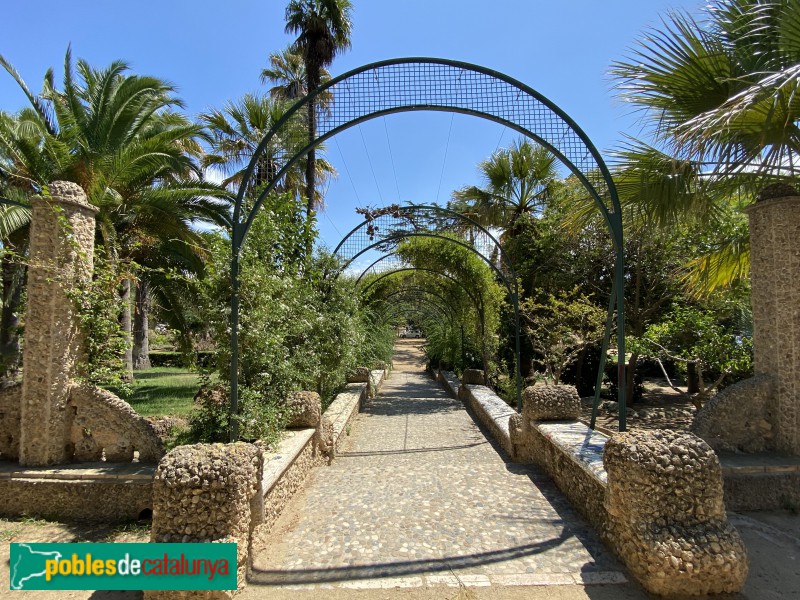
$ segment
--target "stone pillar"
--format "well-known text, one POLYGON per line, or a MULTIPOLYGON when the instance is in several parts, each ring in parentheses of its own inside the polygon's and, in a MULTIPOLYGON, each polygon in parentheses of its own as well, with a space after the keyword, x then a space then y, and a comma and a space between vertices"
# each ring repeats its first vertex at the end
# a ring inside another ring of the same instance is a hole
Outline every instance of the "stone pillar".
POLYGON ((773 198, 762 198, 748 209, 750 228, 752 299, 754 339, 755 374, 772 376, 775 383, 775 392, 766 407, 766 417, 772 427, 773 442, 776 450, 794 455, 800 455, 800 197, 794 191, 792 196, 773 198))
POLYGON ((32 466, 65 463, 69 456, 69 415, 67 409, 72 371, 81 350, 81 336, 70 291, 92 276, 96 208, 87 202, 85 193, 77 184, 59 181, 49 185, 49 193, 32 198, 32 219, 30 229, 30 255, 28 275, 23 364, 24 371, 22 392, 19 460, 21 464, 32 466))
POLYGON ((735 593, 741 590, 747 577, 748 563, 745 545, 737 532, 728 522, 723 499, 723 482, 719 460, 712 448, 694 434, 667 430, 616 433, 605 445, 604 460, 608 482, 604 503, 607 515, 605 539, 649 593, 668 596, 696 596, 710 594, 735 593))
MULTIPOLYGON (((260 492, 263 469, 263 455, 255 445, 240 442, 232 444, 200 444, 176 447, 160 460, 153 484, 153 519, 151 533, 151 543, 190 543, 231 542, 237 544, 237 575, 238 591, 245 587, 253 529, 264 520, 263 497, 260 492)), ((233 596, 236 591, 144 591, 144 600, 207 599, 225 599, 233 596)))

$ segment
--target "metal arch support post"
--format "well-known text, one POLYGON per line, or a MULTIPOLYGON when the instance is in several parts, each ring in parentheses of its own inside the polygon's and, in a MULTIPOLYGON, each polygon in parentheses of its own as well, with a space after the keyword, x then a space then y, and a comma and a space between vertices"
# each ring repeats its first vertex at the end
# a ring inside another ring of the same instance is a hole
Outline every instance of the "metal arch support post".
POLYGON ((616 293, 616 280, 612 286, 612 292, 610 295, 604 336, 602 344, 594 397, 590 425, 590 429, 595 429, 597 412, 598 411, 601 389, 607 358, 608 347, 610 342, 611 330, 613 326, 614 311, 617 298, 616 293))
POLYGON ((515 277, 514 284, 513 302, 515 317, 515 356, 516 378, 517 408, 519 413, 522 413, 523 407, 522 387, 521 364, 521 340, 520 332, 521 324, 520 320, 519 303, 518 284, 515 277))
POLYGON ((239 249, 235 239, 236 226, 234 224, 232 245, 233 249, 231 263, 231 308, 230 323, 231 331, 230 335, 231 349, 230 392, 229 421, 229 438, 231 442, 236 442, 239 438, 238 399, 238 337, 239 315, 239 249))
POLYGON ((618 355, 617 359, 618 367, 618 399, 619 421, 619 431, 626 431, 626 395, 627 381, 626 376, 624 310, 624 251, 622 243, 622 230, 620 225, 618 235, 618 240, 615 269, 615 289, 617 309, 617 335, 618 355))

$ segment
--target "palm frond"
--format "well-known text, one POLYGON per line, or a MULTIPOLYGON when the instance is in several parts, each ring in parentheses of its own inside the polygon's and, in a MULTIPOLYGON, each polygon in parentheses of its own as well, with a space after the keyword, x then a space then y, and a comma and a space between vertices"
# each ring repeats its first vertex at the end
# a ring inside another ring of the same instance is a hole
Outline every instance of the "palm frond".
POLYGON ((683 279, 685 285, 691 295, 698 298, 705 297, 720 289, 729 287, 739 280, 748 276, 750 268, 750 254, 749 237, 745 231, 740 234, 722 239, 709 252, 690 261, 683 279))

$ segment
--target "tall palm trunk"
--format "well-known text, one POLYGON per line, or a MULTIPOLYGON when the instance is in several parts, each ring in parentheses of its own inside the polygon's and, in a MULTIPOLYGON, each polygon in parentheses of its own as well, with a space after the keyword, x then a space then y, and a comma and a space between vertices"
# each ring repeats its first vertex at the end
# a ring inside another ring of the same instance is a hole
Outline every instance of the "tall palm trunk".
MULTIPOLYGON (((315 149, 311 148, 308 153, 306 168, 307 217, 309 220, 313 217, 315 210, 315 172, 316 168, 315 164, 316 158, 315 153, 315 149)), ((314 99, 311 99, 308 108, 308 139, 309 145, 314 143, 316 136, 316 124, 315 103, 314 99)))
POLYGON ((120 325, 127 342, 123 359, 125 370, 129 379, 133 380, 133 361, 132 346, 131 342, 132 334, 131 297, 131 280, 127 278, 123 279, 119 289, 120 299, 122 303, 122 310, 120 316, 120 325))
MULTIPOLYGON (((308 140, 310 149, 307 156, 306 173, 307 221, 309 225, 315 214, 315 205, 316 189, 315 185, 316 161, 315 149, 311 147, 314 143, 316 138, 316 98, 312 96, 309 99, 307 119, 308 125, 308 140)), ((320 67, 315 61, 307 60, 306 67, 308 93, 310 95, 316 90, 319 85, 320 77, 320 67)), ((309 236, 307 244, 307 256, 311 254, 313 247, 313 241, 309 236)))
POLYGON ((148 282, 143 279, 139 279, 137 284, 133 328, 133 337, 132 360, 134 369, 147 369, 151 368, 149 356, 149 313, 151 296, 148 282))

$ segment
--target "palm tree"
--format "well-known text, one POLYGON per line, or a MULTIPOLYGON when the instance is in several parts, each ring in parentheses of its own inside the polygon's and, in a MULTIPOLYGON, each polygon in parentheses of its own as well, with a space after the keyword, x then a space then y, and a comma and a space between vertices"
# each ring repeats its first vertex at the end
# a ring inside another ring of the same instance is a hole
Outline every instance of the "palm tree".
POLYGON ((188 341, 188 327, 183 318, 183 300, 192 297, 192 282, 204 276, 208 251, 202 235, 193 231, 191 236, 185 236, 181 239, 153 240, 151 244, 140 244, 136 249, 133 259, 137 265, 137 275, 133 316, 133 347, 132 356, 134 369, 150 369, 149 348, 149 315, 155 303, 160 309, 160 313, 182 336, 181 347, 187 349, 192 346, 188 341))
POLYGON ((515 142, 508 148, 496 151, 490 158, 480 163, 478 168, 485 182, 483 187, 469 186, 453 192, 451 205, 455 210, 473 218, 482 226, 503 228, 505 238, 516 236, 521 225, 520 220, 532 217, 540 213, 552 194, 558 181, 557 158, 543 147, 523 139, 515 142))
POLYGON ((197 221, 226 222, 229 207, 229 193, 223 188, 202 181, 196 159, 202 151, 199 142, 204 130, 173 110, 182 106, 171 85, 157 78, 127 74, 128 65, 118 60, 105 69, 95 69, 81 59, 74 65, 68 48, 65 60, 63 90, 56 89, 52 69, 45 76, 41 94, 34 95, 10 63, 0 56, 0 63, 19 85, 32 105, 18 114, 15 123, 0 121, 0 154, 7 158, 7 180, 10 185, 26 194, 37 192, 51 181, 61 179, 78 183, 86 191, 89 202, 98 207, 97 224, 98 237, 123 272, 142 240, 192 239, 191 223, 197 221))
MULTIPOLYGON (((20 317, 19 312, 27 271, 23 258, 27 251, 31 211, 26 198, 19 190, 8 185, 6 178, 9 161, 0 156, 0 195, 4 202, 0 207, 0 242, 2 246, 2 253, 0 257, 0 278, 2 305, 0 312, 0 379, 12 377, 18 372, 20 354, 20 317)), ((0 113, 0 127, 3 127, 3 120, 9 117, 0 113)))
MULTIPOLYGON (((199 116, 209 132, 211 151, 202 157, 201 162, 204 167, 212 166, 221 169, 225 176, 222 186, 237 186, 241 184, 246 169, 257 147, 266 135, 283 116, 289 106, 288 102, 270 98, 265 95, 247 94, 239 100, 228 102, 222 110, 216 109, 199 116)), ((262 155, 250 180, 249 194, 270 181, 276 175, 280 156, 295 154, 299 148, 287 147, 288 143, 297 145, 303 138, 302 132, 294 132, 284 129, 281 136, 274 139, 272 144, 262 155)), ((306 170, 306 161, 299 161, 297 167, 287 172, 274 191, 281 192, 290 191, 297 197, 303 194, 303 174, 306 170)), ((321 181, 336 176, 336 171, 328 161, 322 159, 315 161, 315 177, 321 181)), ((321 197, 315 194, 315 204, 321 203, 321 197)))
POLYGON ((276 100, 295 101, 307 95, 307 81, 304 62, 301 54, 294 52, 289 47, 279 52, 270 54, 269 59, 269 66, 261 71, 260 79, 262 84, 269 82, 275 84, 270 90, 270 96, 276 100))
MULTIPOLYGON (((305 63, 306 87, 307 93, 311 93, 319 87, 322 79, 323 69, 331 64, 339 52, 350 49, 352 25, 351 21, 352 3, 348 0, 291 0, 286 9, 286 33, 298 35, 292 47, 293 50, 301 54, 305 63)), ((313 216, 317 200, 315 181, 316 170, 315 161, 315 149, 309 150, 306 168, 306 184, 307 214, 309 218, 313 216)), ((308 142, 312 144, 316 137, 316 100, 312 100, 308 108, 308 142)))
MULTIPOLYGON (((611 70, 623 99, 640 109, 653 141, 651 145, 634 142, 634 152, 627 152, 622 170, 648 172, 647 180, 693 181, 690 185, 644 199, 657 215, 670 217, 667 223, 693 215, 709 215, 740 203, 742 197, 753 198, 762 188, 777 182, 795 183, 798 175, 797 157, 800 150, 800 76, 800 2, 796 0, 717 0, 708 5, 703 22, 681 12, 670 13, 660 29, 649 30, 627 60, 615 63, 611 70), (652 158, 662 152, 662 158, 656 165, 652 158)), ((696 261, 689 281, 706 291, 727 283, 747 270, 747 239, 740 232, 721 241, 718 247, 696 261)))
MULTIPOLYGON (((269 66, 261 71, 260 79, 262 84, 272 83, 274 87, 270 89, 270 97, 277 100, 296 101, 307 95, 307 84, 306 67, 302 55, 290 47, 278 52, 269 55, 269 66)), ((330 73, 323 67, 320 72, 320 85, 327 83, 331 78, 330 73)), ((328 105, 333 97, 328 91, 319 97, 320 105, 328 105)))

